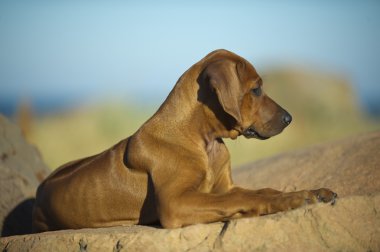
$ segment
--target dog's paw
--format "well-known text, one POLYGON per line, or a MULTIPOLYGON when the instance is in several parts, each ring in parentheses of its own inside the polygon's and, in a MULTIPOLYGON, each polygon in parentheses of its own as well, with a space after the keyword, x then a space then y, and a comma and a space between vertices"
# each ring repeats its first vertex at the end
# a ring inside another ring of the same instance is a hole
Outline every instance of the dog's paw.
POLYGON ((336 202, 336 198, 338 197, 337 193, 334 192, 329 189, 323 188, 322 188, 315 190, 311 190, 311 191, 315 196, 319 202, 322 202, 327 203, 331 202, 331 205, 334 205, 336 202))
POLYGON ((285 211, 301 207, 306 205, 313 204, 318 202, 322 202, 326 203, 331 202, 332 205, 334 205, 336 201, 337 195, 336 193, 330 190, 325 188, 314 190, 305 190, 294 192, 285 193, 278 195, 272 196, 272 199, 268 205, 270 210, 265 214, 281 211, 285 211))

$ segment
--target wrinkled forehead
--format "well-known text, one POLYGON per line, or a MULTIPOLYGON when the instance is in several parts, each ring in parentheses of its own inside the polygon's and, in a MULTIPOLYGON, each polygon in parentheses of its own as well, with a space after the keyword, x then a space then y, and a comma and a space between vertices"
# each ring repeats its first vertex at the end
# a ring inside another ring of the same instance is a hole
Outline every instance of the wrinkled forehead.
POLYGON ((260 86, 262 83, 261 77, 258 74, 256 70, 252 64, 246 60, 242 58, 241 58, 240 62, 237 65, 237 69, 239 74, 240 80, 244 82, 247 81, 251 81, 260 82, 260 86))

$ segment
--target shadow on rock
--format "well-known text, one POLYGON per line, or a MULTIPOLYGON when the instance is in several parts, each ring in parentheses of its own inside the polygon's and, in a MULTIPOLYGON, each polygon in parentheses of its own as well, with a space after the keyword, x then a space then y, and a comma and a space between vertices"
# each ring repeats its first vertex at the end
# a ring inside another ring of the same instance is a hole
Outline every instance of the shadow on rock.
POLYGON ((32 233, 32 215, 33 207, 35 202, 35 198, 30 198, 21 202, 8 214, 4 220, 3 226, 1 232, 1 236, 3 237, 15 235, 29 234, 32 233))

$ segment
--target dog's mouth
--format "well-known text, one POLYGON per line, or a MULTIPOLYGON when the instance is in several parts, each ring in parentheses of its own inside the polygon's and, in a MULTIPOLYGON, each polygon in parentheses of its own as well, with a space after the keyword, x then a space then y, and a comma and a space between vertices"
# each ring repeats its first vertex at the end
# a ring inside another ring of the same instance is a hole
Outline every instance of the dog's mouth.
POLYGON ((270 137, 263 136, 258 133, 253 127, 250 127, 245 130, 244 130, 242 134, 247 138, 257 138, 255 139, 265 140, 269 138, 270 137))

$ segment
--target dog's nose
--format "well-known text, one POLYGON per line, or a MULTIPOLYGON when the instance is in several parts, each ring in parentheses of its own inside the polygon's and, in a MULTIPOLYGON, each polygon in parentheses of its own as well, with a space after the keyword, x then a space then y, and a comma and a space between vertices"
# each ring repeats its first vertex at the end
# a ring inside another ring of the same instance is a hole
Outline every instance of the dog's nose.
POLYGON ((287 125, 289 125, 291 123, 292 119, 292 116, 288 113, 286 111, 282 118, 283 122, 287 125))

